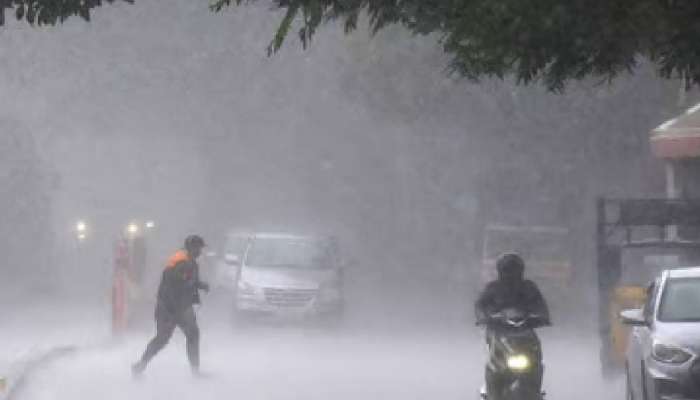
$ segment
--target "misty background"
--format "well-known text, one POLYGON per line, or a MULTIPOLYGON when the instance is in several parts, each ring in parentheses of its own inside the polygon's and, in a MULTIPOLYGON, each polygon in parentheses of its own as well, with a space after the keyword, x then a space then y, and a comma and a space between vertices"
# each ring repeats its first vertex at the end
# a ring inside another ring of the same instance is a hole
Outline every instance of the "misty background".
MULTIPOLYGON (((305 52, 296 41, 269 59, 264 52, 281 16, 260 3, 211 14, 205 1, 155 0, 130 5, 108 5, 94 13, 92 24, 73 19, 56 28, 32 28, 19 23, 8 24, 0 34, 0 84, 5 94, 0 101, 0 191, 2 268, 0 291, 15 302, 42 296, 49 298, 94 287, 108 296, 113 240, 128 221, 152 219, 158 223, 150 258, 155 272, 188 233, 202 233, 215 250, 231 228, 333 233, 340 237, 345 253, 358 261, 351 272, 354 288, 352 307, 377 314, 386 321, 404 319, 450 323, 471 318, 471 300, 479 286, 480 236, 484 223, 555 225, 570 227, 576 237, 576 284, 585 291, 594 281, 592 253, 596 196, 663 196, 663 168, 648 150, 648 131, 689 105, 679 103, 679 82, 658 80, 650 69, 613 83, 588 81, 571 85, 563 95, 554 96, 539 87, 521 87, 508 80, 474 83, 449 77, 437 36, 413 37, 397 26, 370 37, 362 30, 345 37, 341 26, 328 25, 305 52), (91 226, 90 270, 78 265, 72 228, 82 218, 91 226)), ((592 307, 593 295, 581 301, 592 307)))

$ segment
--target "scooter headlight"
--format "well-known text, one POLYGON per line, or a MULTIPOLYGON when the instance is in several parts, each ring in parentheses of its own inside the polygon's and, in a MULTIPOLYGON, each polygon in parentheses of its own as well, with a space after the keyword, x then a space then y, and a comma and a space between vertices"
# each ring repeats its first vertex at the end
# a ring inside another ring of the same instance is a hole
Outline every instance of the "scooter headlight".
POLYGON ((519 372, 525 371, 529 369, 531 364, 530 359, 525 355, 520 354, 518 355, 513 355, 508 357, 507 361, 507 365, 509 369, 514 371, 519 372))

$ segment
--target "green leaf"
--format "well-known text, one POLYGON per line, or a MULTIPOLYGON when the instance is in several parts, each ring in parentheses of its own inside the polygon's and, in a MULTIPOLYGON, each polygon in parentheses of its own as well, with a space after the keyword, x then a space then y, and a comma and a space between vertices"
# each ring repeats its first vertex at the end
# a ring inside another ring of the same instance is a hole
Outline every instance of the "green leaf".
POLYGON ((288 34, 292 24, 298 13, 300 5, 296 1, 294 6, 290 6, 287 11, 284 18, 280 24, 274 37, 267 49, 268 55, 271 55, 279 51, 283 44, 288 34))

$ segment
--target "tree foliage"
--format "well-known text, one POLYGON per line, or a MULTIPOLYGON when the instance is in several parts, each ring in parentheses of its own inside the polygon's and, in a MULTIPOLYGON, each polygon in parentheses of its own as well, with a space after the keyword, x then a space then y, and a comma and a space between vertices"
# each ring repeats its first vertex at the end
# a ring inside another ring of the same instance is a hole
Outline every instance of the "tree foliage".
MULTIPOLYGON (((321 25, 329 21, 341 21, 347 33, 356 29, 361 16, 367 16, 373 34, 392 24, 401 24, 415 34, 436 34, 450 57, 449 70, 472 80, 484 78, 514 76, 519 83, 541 82, 552 90, 562 90, 567 82, 592 77, 608 82, 622 73, 634 72, 642 60, 649 59, 656 65, 659 75, 666 78, 684 78, 690 84, 700 84, 700 3, 696 0, 266 0, 285 13, 268 48, 270 54, 280 50, 291 30, 299 24, 297 34, 305 48, 321 25)), ((18 19, 40 25, 53 25, 71 16, 79 16, 89 21, 91 9, 117 0, 1 0, 0 24, 4 23, 4 13, 10 8, 18 19)), ((257 2, 261 0, 212 0, 211 9, 218 12, 229 6, 257 2)))
MULTIPOLYGON (((401 24, 415 34, 438 34, 445 51, 451 56, 449 69, 474 81, 488 76, 500 78, 511 75, 521 83, 540 81, 552 90, 562 90, 567 82, 592 77, 608 82, 622 73, 633 72, 643 59, 650 59, 657 67, 658 73, 665 78, 682 77, 692 84, 700 83, 700 2, 693 0, 274 0, 275 6, 287 11, 268 51, 274 52, 280 49, 293 21, 298 19, 302 22, 297 34, 305 47, 321 24, 327 21, 341 20, 347 32, 355 30, 362 15, 368 15, 370 28, 375 33, 391 24, 401 24)), ((243 0, 216 0, 211 9, 219 11, 233 3, 240 4, 243 0)))
MULTIPOLYGON (((91 10, 106 3, 112 3, 116 0, 0 0, 0 25, 4 25, 7 11, 10 10, 14 12, 15 17, 19 20, 23 20, 33 25, 55 25, 56 23, 63 22, 68 18, 72 16, 78 16, 87 21, 90 21, 91 10)), ((121 0, 132 4, 134 0, 121 0)))

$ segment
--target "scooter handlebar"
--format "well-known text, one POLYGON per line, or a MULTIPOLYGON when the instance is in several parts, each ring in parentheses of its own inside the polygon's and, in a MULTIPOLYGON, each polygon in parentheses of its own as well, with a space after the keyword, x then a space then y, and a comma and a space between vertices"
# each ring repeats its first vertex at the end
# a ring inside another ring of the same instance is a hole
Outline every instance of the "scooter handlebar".
MULTIPOLYGON (((505 314, 501 312, 496 312, 484 317, 478 318, 476 322, 476 326, 485 326, 497 324, 502 324, 506 322, 505 314)), ((525 317, 526 323, 527 326, 535 328, 547 326, 551 326, 550 320, 546 317, 541 315, 535 314, 530 314, 525 317)))

